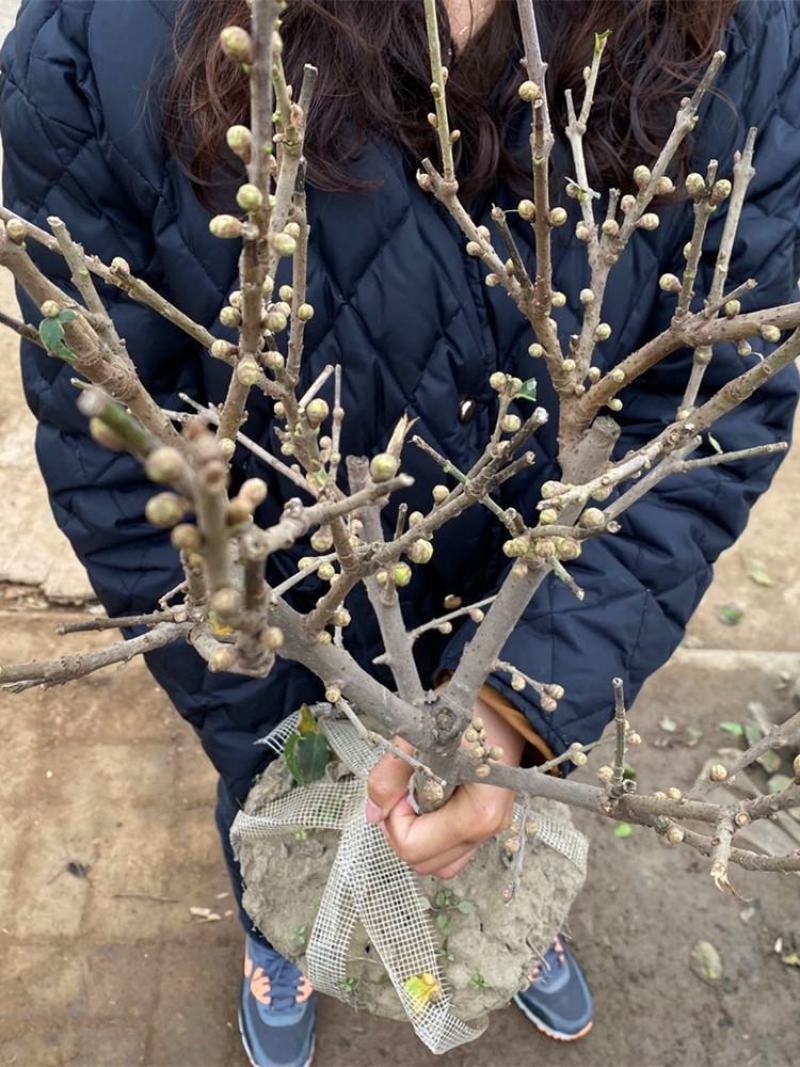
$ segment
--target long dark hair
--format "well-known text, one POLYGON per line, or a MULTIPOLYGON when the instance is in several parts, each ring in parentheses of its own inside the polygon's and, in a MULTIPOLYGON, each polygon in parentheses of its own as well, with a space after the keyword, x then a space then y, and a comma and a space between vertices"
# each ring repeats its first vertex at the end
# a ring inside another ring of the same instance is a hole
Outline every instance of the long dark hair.
MULTIPOLYGON (((629 188, 633 166, 656 155, 672 126, 676 104, 698 81, 721 37, 738 0, 535 0, 543 50, 549 62, 548 89, 552 118, 564 121, 564 89, 571 87, 578 102, 582 98, 583 70, 592 51, 595 31, 611 29, 586 145, 592 184, 629 188)), ((422 0, 290 0, 282 17, 285 44, 284 59, 289 81, 299 88, 303 63, 312 61, 321 71, 308 123, 306 147, 309 183, 324 189, 354 188, 346 163, 358 154, 369 131, 394 140, 414 163, 437 151, 426 115, 431 110, 429 65, 422 0)), ((248 25, 247 0, 180 0, 175 30, 175 65, 165 94, 164 127, 170 149, 186 167, 203 199, 210 199, 215 184, 233 163, 225 148, 225 128, 248 118, 247 78, 222 53, 217 40, 224 25, 248 25)), ((523 78, 519 26, 515 0, 497 0, 494 14, 460 54, 452 54, 446 5, 439 0, 443 49, 449 60, 448 100, 453 126, 461 130, 458 152, 459 177, 465 197, 484 191, 504 176, 516 185, 521 171, 504 146, 503 130, 519 102, 516 90, 523 78)), ((677 176, 685 169, 685 155, 678 160, 677 176)))

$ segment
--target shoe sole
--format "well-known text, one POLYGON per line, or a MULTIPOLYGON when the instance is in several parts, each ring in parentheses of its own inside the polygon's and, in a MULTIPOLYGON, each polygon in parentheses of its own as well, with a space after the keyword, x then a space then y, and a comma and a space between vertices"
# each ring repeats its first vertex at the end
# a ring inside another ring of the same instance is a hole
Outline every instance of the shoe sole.
POLYGON ((567 1034, 552 1029, 527 1006, 516 995, 513 999, 516 1006, 537 1029, 544 1035, 554 1040, 564 1043, 574 1042, 584 1037, 592 1030, 593 1020, 589 1021, 581 1030, 574 1034, 567 1034))
MULTIPOLYGON (((239 1010, 237 1017, 240 1036, 243 1047, 251 1067, 259 1067, 254 1058, 245 1035, 241 1011, 239 1010)), ((314 1057, 316 1036, 314 1034, 308 1059, 305 1062, 301 1067, 311 1067, 312 1062, 314 1057)))

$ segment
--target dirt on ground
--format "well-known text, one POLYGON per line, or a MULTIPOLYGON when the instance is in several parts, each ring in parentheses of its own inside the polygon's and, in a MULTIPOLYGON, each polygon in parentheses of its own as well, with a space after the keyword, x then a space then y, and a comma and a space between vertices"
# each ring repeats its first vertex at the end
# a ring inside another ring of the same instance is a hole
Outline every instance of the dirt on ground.
MULTIPOLYGON (((0 1064, 4 1067, 240 1067, 246 1062, 238 1040, 236 1014, 243 944, 212 820, 215 777, 190 728, 181 721, 140 663, 103 672, 67 688, 0 696, 0 1064)), ((704 862, 686 848, 670 849, 644 829, 616 837, 612 824, 583 815, 578 820, 592 841, 588 885, 575 906, 568 932, 595 992, 596 1022, 591 1035, 572 1047, 540 1038, 514 1007, 495 1014, 485 1037, 436 1061, 402 1024, 373 1019, 326 999, 321 1004, 316 1062, 321 1067, 371 1067, 388 1062, 420 1067, 440 1062, 450 1067, 724 1067, 795 1067, 800 1051, 800 883, 797 876, 733 874, 738 896, 724 896, 713 886, 704 862), (700 978, 691 962, 699 941, 715 947, 721 972, 700 978)), ((780 720, 791 711, 791 687, 800 672, 800 566, 795 546, 800 511, 800 452, 785 463, 771 494, 757 505, 748 533, 726 557, 680 651, 647 685, 633 713, 644 743, 634 759, 642 789, 691 786, 706 757, 732 739, 719 725, 765 715, 780 720)), ((5 503, 0 539, 0 660, 47 658, 108 640, 101 635, 58 637, 56 626, 76 618, 89 592, 85 577, 53 523, 32 457, 32 424, 21 399, 13 341, 0 348, 0 495, 5 503)), ((3 279, 0 306, 10 308, 10 289, 3 279)))

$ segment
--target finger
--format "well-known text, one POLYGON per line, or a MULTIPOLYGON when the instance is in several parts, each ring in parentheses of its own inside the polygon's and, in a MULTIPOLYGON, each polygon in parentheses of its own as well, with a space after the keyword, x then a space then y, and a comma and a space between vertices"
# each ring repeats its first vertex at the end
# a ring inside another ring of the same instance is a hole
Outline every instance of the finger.
POLYGON ((466 853, 462 858, 439 871, 435 872, 436 876, 442 879, 449 879, 455 877, 471 860, 478 848, 473 848, 466 853))
MULTIPOLYGON (((395 805, 407 792, 409 780, 413 771, 409 765, 394 755, 388 754, 377 763, 368 776, 367 783, 368 799, 366 813, 367 821, 373 824, 380 822, 386 817, 395 805)), ((399 738, 395 738, 394 743, 408 753, 413 753, 413 746, 399 738)))
POLYGON ((462 812, 463 802, 459 800, 459 791, 446 804, 435 812, 417 815, 406 800, 399 801, 389 813, 386 822, 390 842, 400 857, 413 866, 429 862, 456 848, 474 844, 465 828, 462 812))
POLYGON ((466 844, 453 849, 434 859, 425 863, 414 866, 415 872, 421 875, 431 875, 441 877, 448 876, 443 873, 453 865, 462 861, 467 862, 477 850, 477 846, 466 844))

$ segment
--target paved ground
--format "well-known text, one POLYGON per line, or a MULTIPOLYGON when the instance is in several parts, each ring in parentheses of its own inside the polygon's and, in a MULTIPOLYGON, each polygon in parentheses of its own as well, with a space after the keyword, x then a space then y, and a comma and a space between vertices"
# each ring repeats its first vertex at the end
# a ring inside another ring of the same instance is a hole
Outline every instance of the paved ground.
MULTIPOLYGON (((214 778, 190 730, 180 721, 141 666, 135 664, 63 690, 0 699, 0 1066, 241 1067, 235 1016, 241 942, 210 818, 214 778), (220 921, 199 922, 190 915, 192 905, 213 908, 220 921)), ((571 932, 596 992, 598 1022, 591 1036, 577 1047, 559 1047, 535 1036, 513 1009, 497 1015, 482 1040, 444 1058, 449 1067, 578 1067, 705 1067, 787 1067, 796 1064, 800 971, 780 959, 800 947, 800 908, 796 878, 737 878, 742 899, 722 898, 692 855, 668 850, 642 832, 622 841, 604 824, 584 820, 593 842, 590 887, 576 905, 571 932), (689 952, 699 939, 711 940, 722 956, 723 978, 713 986, 701 982, 689 969, 689 952)), ((718 722, 742 717, 749 702, 758 701, 776 719, 790 711, 785 679, 800 674, 800 572, 795 545, 800 503, 799 452, 784 467, 771 495, 758 505, 746 537, 724 560, 680 654, 650 682, 635 711, 645 742, 637 763, 643 788, 690 784, 706 756, 725 740, 718 722), (738 626, 725 626, 719 609, 732 604, 744 609, 738 626), (686 725, 704 732, 697 748, 682 744, 686 725), (668 734, 657 725, 668 713, 677 730, 668 734)), ((86 646, 86 638, 56 638, 55 629, 88 594, 85 578, 52 521, 32 458, 32 424, 21 401, 13 343, 0 346, 0 498, 6 503, 0 537, 0 659, 13 661, 86 646)), ((434 1063, 403 1026, 371 1020, 328 1001, 321 1008, 319 1067, 369 1067, 387 1061, 422 1067, 434 1063)), ((15 3, 0 0, 0 33, 15 3)), ((10 307, 9 285, 0 278, 0 307, 10 307)))

